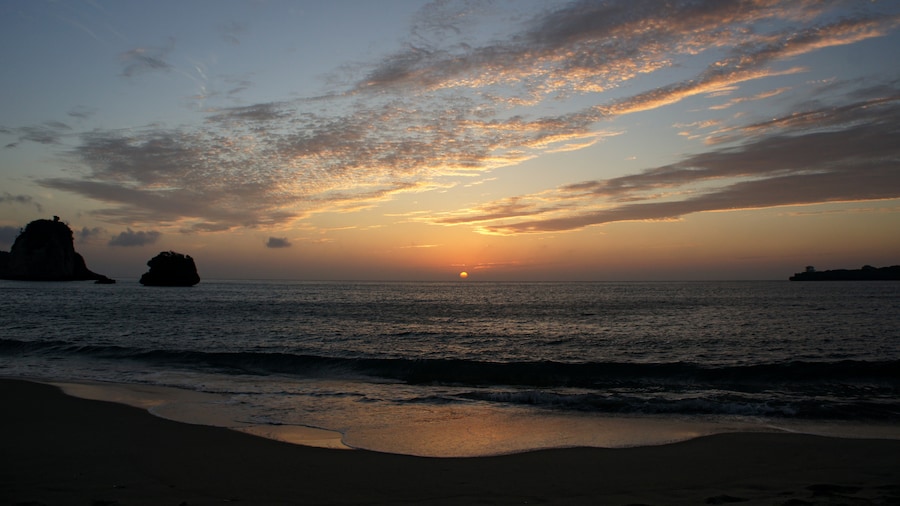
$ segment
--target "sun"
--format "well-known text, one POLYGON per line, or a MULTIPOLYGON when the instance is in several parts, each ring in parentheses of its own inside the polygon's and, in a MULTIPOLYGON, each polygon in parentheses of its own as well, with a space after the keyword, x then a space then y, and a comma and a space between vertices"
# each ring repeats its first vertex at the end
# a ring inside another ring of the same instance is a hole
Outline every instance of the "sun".
POLYGON ((459 273, 459 277, 462 279, 466 279, 469 275, 466 271, 463 271, 459 273))

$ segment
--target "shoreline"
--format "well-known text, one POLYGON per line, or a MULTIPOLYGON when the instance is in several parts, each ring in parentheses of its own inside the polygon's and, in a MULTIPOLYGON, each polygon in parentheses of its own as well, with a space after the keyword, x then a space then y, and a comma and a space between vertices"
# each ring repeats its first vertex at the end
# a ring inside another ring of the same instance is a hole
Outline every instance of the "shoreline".
POLYGON ((287 443, 321 448, 344 449, 354 449, 342 443, 343 436, 340 432, 307 426, 291 425, 264 425, 235 421, 227 408, 222 406, 223 398, 219 395, 161 386, 106 383, 94 383, 59 381, 38 381, 58 388, 67 395, 81 399, 117 403, 144 410, 153 416, 185 424, 225 428, 287 443))
POLYGON ((429 407, 426 416, 393 417, 389 423, 366 424, 364 420, 338 431, 327 423, 323 425, 253 421, 254 415, 225 395, 160 385, 11 378, 29 380, 56 386, 68 395, 84 399, 120 403, 145 410, 155 416, 182 423, 226 428, 287 443, 334 449, 357 449, 424 457, 485 457, 573 447, 622 448, 665 445, 722 433, 763 433, 780 432, 843 438, 900 440, 900 427, 886 424, 780 419, 757 420, 742 418, 677 417, 628 415, 597 415, 523 412, 474 407, 429 407))
POLYGON ((82 399, 66 395, 57 387, 24 380, 0 379, 0 394, 6 402, 0 447, 0 502, 12 504, 218 504, 229 501, 250 504, 465 504, 470 503, 516 504, 542 502, 557 504, 719 504, 739 501, 743 504, 810 504, 836 502, 876 504, 900 501, 900 440, 846 439, 787 433, 735 433, 711 435, 668 445, 613 449, 583 448, 544 450, 490 457, 436 458, 381 453, 365 450, 344 451, 288 444, 223 428, 181 423, 154 416, 143 409, 111 402, 82 399))

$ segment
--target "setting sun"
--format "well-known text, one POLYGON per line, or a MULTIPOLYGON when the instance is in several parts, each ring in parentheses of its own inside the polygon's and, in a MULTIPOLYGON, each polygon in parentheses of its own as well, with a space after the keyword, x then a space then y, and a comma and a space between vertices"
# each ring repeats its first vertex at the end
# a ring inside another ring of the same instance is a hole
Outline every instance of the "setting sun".
POLYGON ((468 273, 465 271, 463 271, 459 273, 459 277, 462 279, 466 279, 468 277, 468 273))

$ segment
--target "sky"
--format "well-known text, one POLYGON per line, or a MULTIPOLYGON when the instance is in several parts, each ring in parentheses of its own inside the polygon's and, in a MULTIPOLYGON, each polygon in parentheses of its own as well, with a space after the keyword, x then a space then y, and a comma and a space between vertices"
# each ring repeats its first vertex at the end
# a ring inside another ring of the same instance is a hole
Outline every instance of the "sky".
POLYGON ((151 257, 168 249, 193 256, 203 279, 394 280, 476 280, 631 280, 784 279, 811 264, 820 270, 900 264, 900 2, 892 0, 821 1, 791 0, 455 1, 87 1, 3 0, 0 15, 0 250, 9 250, 21 227, 33 220, 58 215, 75 233, 75 246, 92 270, 112 277, 139 278, 151 257))

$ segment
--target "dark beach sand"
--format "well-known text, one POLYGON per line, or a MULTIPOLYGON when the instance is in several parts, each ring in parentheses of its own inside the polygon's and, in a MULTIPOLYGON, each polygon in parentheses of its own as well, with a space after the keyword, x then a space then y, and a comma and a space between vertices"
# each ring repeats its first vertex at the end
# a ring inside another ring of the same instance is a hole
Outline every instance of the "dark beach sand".
POLYGON ((360 451, 332 450, 291 445, 220 428, 184 424, 157 418, 138 408, 65 396, 56 387, 14 380, 0 380, 3 407, 0 451, 0 504, 75 505, 338 504, 892 504, 900 504, 900 440, 835 439, 801 435, 767 433, 718 435, 665 446, 622 449, 561 449, 495 457, 454 459, 424 458, 360 451))

